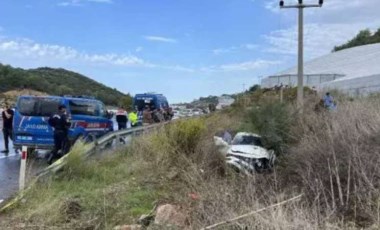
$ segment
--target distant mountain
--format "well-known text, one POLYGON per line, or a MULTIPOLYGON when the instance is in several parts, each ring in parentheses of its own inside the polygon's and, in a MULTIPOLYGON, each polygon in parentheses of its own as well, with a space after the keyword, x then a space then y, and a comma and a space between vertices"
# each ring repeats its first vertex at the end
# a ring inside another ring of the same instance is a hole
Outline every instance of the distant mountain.
POLYGON ((128 96, 116 90, 106 86, 87 77, 77 73, 63 69, 46 68, 48 67, 26 70, 19 68, 14 68, 8 65, 4 65, 0 64, 0 93, 4 94, 9 91, 15 90, 20 91, 26 89, 28 89, 52 95, 66 95, 81 96, 79 95, 93 96, 102 101, 107 105, 119 105, 122 98, 128 96))

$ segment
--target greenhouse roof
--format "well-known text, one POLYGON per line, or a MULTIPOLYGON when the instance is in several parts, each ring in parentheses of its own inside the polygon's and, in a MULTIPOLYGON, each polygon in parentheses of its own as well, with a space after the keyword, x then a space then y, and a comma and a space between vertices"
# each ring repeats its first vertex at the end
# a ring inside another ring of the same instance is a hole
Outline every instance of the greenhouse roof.
MULTIPOLYGON (((324 56, 315 59, 305 63, 304 68, 304 74, 341 74, 346 76, 335 81, 346 80, 352 78, 362 77, 367 76, 380 74, 380 43, 376 44, 366 45, 343 50, 342 51, 334 52, 324 56)), ((287 70, 274 75, 297 75, 297 67, 292 68, 287 70)))

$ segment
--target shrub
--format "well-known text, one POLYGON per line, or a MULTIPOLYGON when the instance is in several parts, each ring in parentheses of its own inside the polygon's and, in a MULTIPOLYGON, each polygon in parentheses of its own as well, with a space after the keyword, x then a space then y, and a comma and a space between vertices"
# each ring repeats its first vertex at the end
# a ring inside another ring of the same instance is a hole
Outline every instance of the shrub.
POLYGON ((292 115, 290 107, 286 104, 278 102, 268 102, 268 103, 257 106, 253 108, 249 111, 247 119, 248 125, 246 129, 250 131, 256 132, 262 136, 263 140, 265 146, 270 149, 274 149, 276 153, 281 153, 285 150, 289 143, 292 139, 290 133, 290 127, 294 124, 295 120, 295 115, 292 115))
POLYGON ((193 153, 195 150, 200 139, 202 135, 205 130, 205 124, 203 119, 192 119, 184 121, 179 121, 175 123, 168 126, 166 130, 166 134, 171 144, 176 147, 178 152, 182 152, 188 154, 193 153))

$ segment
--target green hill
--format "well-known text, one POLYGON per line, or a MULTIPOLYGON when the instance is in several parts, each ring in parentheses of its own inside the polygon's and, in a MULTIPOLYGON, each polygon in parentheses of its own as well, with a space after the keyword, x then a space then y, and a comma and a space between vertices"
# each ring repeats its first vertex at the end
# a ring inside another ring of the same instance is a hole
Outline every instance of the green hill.
POLYGON ((46 68, 48 67, 27 70, 19 68, 14 68, 8 65, 4 65, 0 64, 0 93, 4 93, 13 90, 30 89, 46 93, 52 95, 70 95, 77 96, 82 95, 93 96, 101 100, 108 105, 118 105, 121 99, 126 96, 126 95, 116 90, 106 86, 87 77, 77 73, 63 69, 46 68))

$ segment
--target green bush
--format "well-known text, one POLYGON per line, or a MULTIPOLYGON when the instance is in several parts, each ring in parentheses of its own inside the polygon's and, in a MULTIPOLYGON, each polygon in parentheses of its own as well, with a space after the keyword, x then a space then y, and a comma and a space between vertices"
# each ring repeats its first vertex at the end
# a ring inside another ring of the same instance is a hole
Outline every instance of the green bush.
POLYGON ((206 129, 204 120, 200 119, 189 119, 191 120, 179 121, 169 126, 166 133, 173 146, 176 146, 177 150, 184 153, 188 154, 194 152, 198 144, 201 139, 203 132, 206 129))
POLYGON ((248 126, 244 129, 249 129, 248 131, 256 132, 262 136, 265 147, 270 149, 274 149, 278 153, 282 153, 291 139, 290 134, 290 129, 294 121, 294 116, 293 118, 291 114, 290 107, 286 104, 278 102, 271 102, 257 106, 251 109, 248 114, 248 126))

